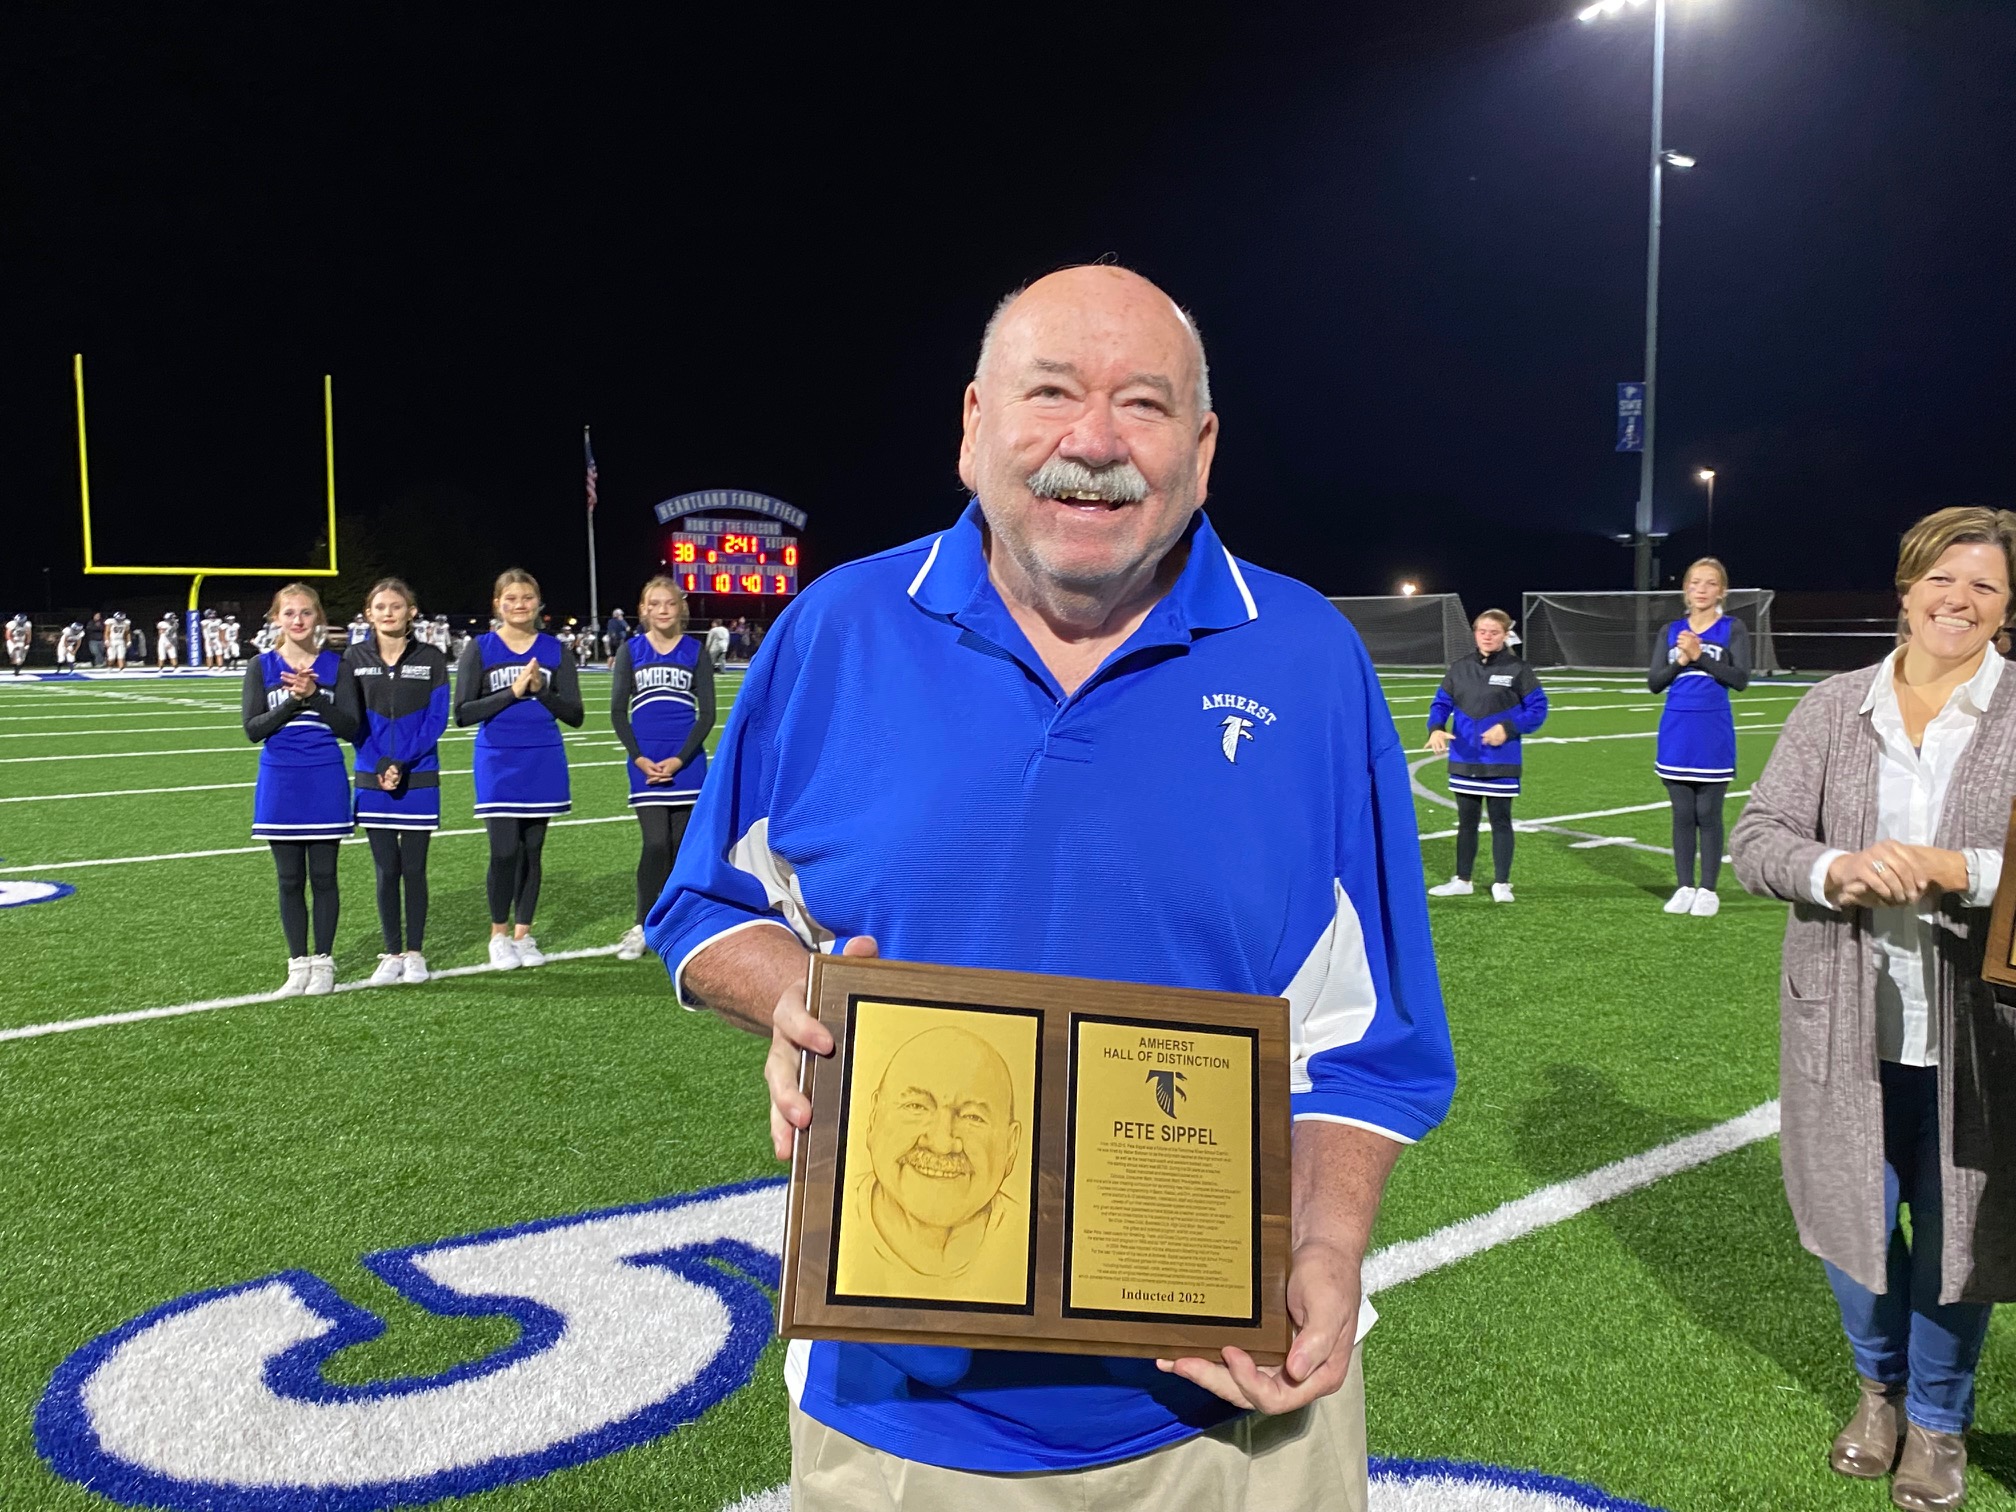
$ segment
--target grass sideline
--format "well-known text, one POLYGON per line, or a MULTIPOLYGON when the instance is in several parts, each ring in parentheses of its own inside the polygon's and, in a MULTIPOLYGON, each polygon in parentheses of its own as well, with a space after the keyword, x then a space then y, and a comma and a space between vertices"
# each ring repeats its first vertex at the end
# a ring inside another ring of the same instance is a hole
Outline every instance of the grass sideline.
MULTIPOLYGON (((357 1267, 360 1253, 770 1174, 754 1040, 672 1006, 660 967, 599 957, 518 972, 277 1003, 0 1044, 0 1136, 9 1152, 0 1243, 0 1503, 63 1511, 111 1505, 41 1466, 25 1426, 52 1369, 85 1340, 177 1295, 300 1266, 386 1319, 384 1335, 335 1358, 331 1378, 352 1383, 441 1369, 507 1343, 509 1323, 427 1314, 357 1267)), ((1371 1446, 1381 1456, 1472 1459, 1565 1475, 1674 1512, 1882 1507, 1885 1493, 1829 1474, 1824 1446, 1852 1402, 1852 1378, 1819 1267, 1796 1246, 1770 1141, 1741 1151, 1380 1295, 1381 1323, 1366 1347, 1371 1446)), ((1740 896, 1727 873, 1717 920, 1667 917, 1666 814, 1655 808, 1575 821, 1573 830, 1637 843, 1577 850, 1564 834, 1521 834, 1515 905, 1434 899, 1431 911, 1463 1080, 1448 1124, 1401 1161, 1375 1242, 1417 1239, 1530 1192, 1730 1118, 1775 1094, 1778 906, 1740 896)), ((1 765, 0 808, 0 878, 20 867, 218 849, 245 852, 26 874, 76 884, 73 898, 0 912, 0 1028, 264 991, 277 983, 281 956, 270 863, 247 835, 254 754, 236 732, 236 680, 176 679, 167 705, 157 684, 0 686, 0 755, 59 757, 1 765), (56 799, 149 786, 203 791, 56 799)), ((712 1512, 785 1476, 776 1346, 751 1385, 681 1432, 543 1479, 459 1499, 458 1506, 576 1509, 647 1506, 712 1512)), ((1556 712, 1530 754, 1520 819, 1657 804, 1649 738, 1658 703, 1623 677, 1553 684, 1556 712)), ((630 920, 635 829, 617 821, 555 831, 538 934, 549 950, 606 947, 630 920)), ((2016 1330, 1995 1326, 1982 1372, 1970 1507, 2016 1509, 2016 1330)), ((436 842, 429 961, 444 968, 478 963, 486 934, 480 838, 436 842)), ((341 977, 366 974, 379 947, 363 846, 342 851, 341 977)), ((1755 776, 1798 689, 1765 683, 1739 700, 1741 785, 1755 776)), ((622 770, 577 765, 574 818, 624 819, 622 770)), ((1388 690, 1407 742, 1417 746, 1433 677, 1393 676, 1388 690)), ((578 764, 610 760, 604 681, 589 680, 590 721, 569 750, 578 764)), ((443 789, 447 827, 474 828, 466 777, 443 789)), ((1423 843, 1427 880, 1449 874, 1453 840, 1423 843)), ((1424 833, 1448 828, 1449 810, 1426 795, 1416 805, 1424 833)), ((1418 772, 1428 794, 1444 791, 1439 762, 1418 772)))

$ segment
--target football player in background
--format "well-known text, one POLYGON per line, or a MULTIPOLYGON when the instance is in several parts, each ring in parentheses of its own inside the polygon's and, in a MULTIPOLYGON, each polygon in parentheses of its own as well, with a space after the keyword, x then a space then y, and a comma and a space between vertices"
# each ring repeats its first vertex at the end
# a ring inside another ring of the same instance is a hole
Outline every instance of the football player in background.
POLYGON ((23 668, 32 640, 32 623, 26 615, 18 613, 7 623, 5 637, 6 650, 16 677, 23 675, 23 668))

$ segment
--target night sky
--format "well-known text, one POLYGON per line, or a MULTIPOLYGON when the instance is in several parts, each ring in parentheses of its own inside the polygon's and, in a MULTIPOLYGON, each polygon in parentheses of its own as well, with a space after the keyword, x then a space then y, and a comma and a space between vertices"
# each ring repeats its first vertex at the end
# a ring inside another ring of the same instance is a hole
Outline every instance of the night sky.
MULTIPOLYGON (((812 571, 931 531, 955 516, 958 405, 985 317, 1003 291, 1057 266, 1109 256, 1147 273, 1195 312, 1209 346, 1223 435, 1209 509, 1236 552, 1334 593, 1385 592, 1404 574, 1482 606, 1528 589, 1626 587, 1637 459, 1613 453, 1614 383, 1641 377, 1650 7, 1585 27, 1566 3, 1332 4, 937 6, 887 22, 858 7, 680 6, 13 6, 0 34, 0 298, 0 612, 58 608, 187 591, 179 583, 82 578, 69 354, 87 354, 100 559, 291 563, 313 551, 321 517, 320 374, 335 374, 343 546, 356 565, 404 571, 432 609, 476 611, 498 567, 529 566, 561 613, 586 612, 579 428, 595 426, 603 604, 630 599, 662 551, 650 504, 694 487, 752 487, 806 509, 812 571)), ((2016 501, 2016 8, 1986 0, 1671 0, 1667 140, 1701 165, 1667 178, 1658 487, 1668 577, 1706 545, 1698 465, 1719 470, 1714 543, 1741 582, 1796 589, 1883 587, 1899 530, 1928 507, 2016 501)))

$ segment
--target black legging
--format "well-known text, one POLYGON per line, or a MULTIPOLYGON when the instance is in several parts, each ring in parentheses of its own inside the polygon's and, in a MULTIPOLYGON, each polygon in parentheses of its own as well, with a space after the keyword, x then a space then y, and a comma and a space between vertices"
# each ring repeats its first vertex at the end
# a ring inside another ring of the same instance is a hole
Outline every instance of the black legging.
POLYGON ((429 899, 426 871, 430 834, 426 831, 367 826, 366 831, 373 857, 376 877, 376 900, 386 952, 396 954, 408 949, 419 952, 423 947, 429 899), (402 944, 401 907, 403 882, 405 927, 402 944))
POLYGON ((490 843, 490 859, 485 883, 492 925, 501 925, 512 922, 529 928, 534 918, 541 882, 541 854, 549 820, 542 818, 492 818, 485 821, 490 843))
POLYGON ((291 959, 308 955, 309 911, 306 892, 311 881, 313 886, 314 954, 331 954, 338 921, 339 907, 337 872, 338 842, 334 840, 313 841, 269 841, 278 874, 280 914, 291 959))
POLYGON ((636 810, 642 832, 642 847, 636 877, 637 894, 636 923, 642 925, 650 908, 663 891, 692 813, 692 806, 640 805, 636 810))
POLYGON ((1724 848, 1723 802, 1729 786, 1728 782, 1694 783, 1664 780, 1672 805, 1673 843, 1676 876, 1681 887, 1693 887, 1698 833, 1700 852, 1700 887, 1712 891, 1716 887, 1724 848))
POLYGON ((1471 877, 1478 851, 1480 817, 1488 804, 1492 836, 1492 852, 1495 883, 1509 883, 1515 843, 1511 815, 1513 799, 1509 796, 1488 798, 1459 792, 1452 795, 1457 806, 1458 822, 1456 875, 1466 881, 1471 877))

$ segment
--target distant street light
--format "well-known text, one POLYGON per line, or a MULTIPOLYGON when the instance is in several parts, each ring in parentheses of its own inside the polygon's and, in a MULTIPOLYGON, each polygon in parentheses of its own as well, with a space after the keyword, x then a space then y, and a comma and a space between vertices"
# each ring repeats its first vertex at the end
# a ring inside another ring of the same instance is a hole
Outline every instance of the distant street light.
POLYGON ((1416 582, 1410 580, 1401 582, 1398 586, 1398 593, 1402 596, 1416 596, 1420 591, 1419 586, 1416 582))
POLYGON ((1713 547, 1713 510, 1714 488, 1717 475, 1714 469, 1701 468, 1696 471, 1695 477, 1697 481, 1705 485, 1707 492, 1707 538, 1709 550, 1712 555, 1713 547))
MULTIPOLYGON (((1667 0, 1651 0, 1654 16, 1653 77, 1651 120, 1650 191, 1641 469, 1639 494, 1634 521, 1634 588, 1643 593, 1651 588, 1654 508, 1654 451, 1660 245, 1663 168, 1687 169, 1695 165, 1695 157, 1665 149, 1663 142, 1663 112, 1667 0)), ((1627 0, 1598 0, 1575 13, 1585 24, 1620 14, 1625 8, 1627 0)), ((1648 0, 1628 0, 1631 7, 1640 9, 1648 0)))

